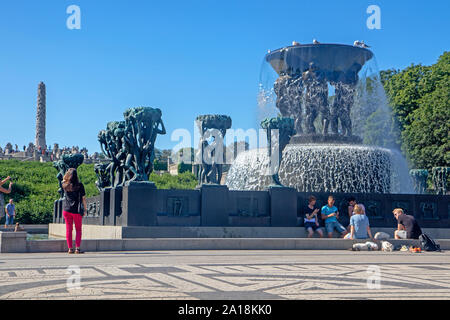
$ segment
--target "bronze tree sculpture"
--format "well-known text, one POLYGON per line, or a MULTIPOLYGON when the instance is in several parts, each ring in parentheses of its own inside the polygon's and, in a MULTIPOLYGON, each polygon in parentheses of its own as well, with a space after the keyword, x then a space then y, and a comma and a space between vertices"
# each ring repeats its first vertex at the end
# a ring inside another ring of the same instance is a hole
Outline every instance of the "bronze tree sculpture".
POLYGON ((96 171, 98 179, 96 183, 99 189, 103 189, 106 187, 120 187, 128 184, 131 182, 148 182, 150 174, 153 170, 154 151, 156 138, 158 134, 167 134, 162 119, 162 113, 160 109, 147 107, 137 107, 128 109, 124 113, 124 121, 119 121, 109 122, 106 130, 99 131, 98 139, 103 153, 109 162, 96 166, 96 171))

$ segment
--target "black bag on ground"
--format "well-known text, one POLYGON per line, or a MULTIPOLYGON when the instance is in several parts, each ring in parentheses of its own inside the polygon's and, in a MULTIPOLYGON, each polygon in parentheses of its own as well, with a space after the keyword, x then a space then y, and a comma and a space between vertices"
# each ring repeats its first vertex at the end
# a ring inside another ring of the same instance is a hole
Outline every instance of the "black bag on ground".
POLYGON ((421 234, 419 237, 419 238, 421 245, 421 249, 425 251, 441 251, 440 246, 440 245, 436 243, 432 238, 425 234, 421 234))

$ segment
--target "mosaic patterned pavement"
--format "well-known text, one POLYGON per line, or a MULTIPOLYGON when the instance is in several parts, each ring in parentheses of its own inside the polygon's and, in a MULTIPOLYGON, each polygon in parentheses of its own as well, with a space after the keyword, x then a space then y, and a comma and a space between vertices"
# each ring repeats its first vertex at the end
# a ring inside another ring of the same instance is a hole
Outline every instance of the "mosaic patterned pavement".
POLYGON ((367 252, 363 253, 346 252, 276 251, 226 251, 220 252, 190 251, 174 251, 170 252, 134 253, 87 253, 81 256, 68 256, 64 254, 5 254, 0 256, 0 299, 188 299, 388 299, 450 299, 450 254, 445 253, 425 254, 367 252))

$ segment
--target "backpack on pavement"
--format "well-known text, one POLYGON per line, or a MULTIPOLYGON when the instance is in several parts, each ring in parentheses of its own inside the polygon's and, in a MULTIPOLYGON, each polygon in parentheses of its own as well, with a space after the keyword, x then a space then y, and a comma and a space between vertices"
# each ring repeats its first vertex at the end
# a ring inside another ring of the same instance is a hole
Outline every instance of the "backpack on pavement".
POLYGON ((440 245, 436 243, 433 239, 426 234, 423 234, 419 236, 419 238, 421 245, 421 249, 425 251, 441 251, 440 246, 440 245))

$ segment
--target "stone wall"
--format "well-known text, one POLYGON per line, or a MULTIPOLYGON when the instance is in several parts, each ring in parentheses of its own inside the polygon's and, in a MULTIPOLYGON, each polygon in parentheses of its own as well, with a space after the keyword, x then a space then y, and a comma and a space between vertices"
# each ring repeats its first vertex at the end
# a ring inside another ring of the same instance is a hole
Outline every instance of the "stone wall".
MULTIPOLYGON (((311 193, 301 193, 289 188, 273 188, 266 191, 230 191, 226 186, 204 185, 200 188, 195 190, 160 190, 143 184, 139 186, 132 186, 120 188, 106 189, 100 196, 88 198, 88 212, 84 223, 94 225, 139 226, 174 226, 271 227, 290 227, 301 226, 303 222, 303 210, 311 193)), ((392 214, 394 208, 403 208, 407 214, 413 215, 423 228, 450 228, 450 195, 370 194, 355 194, 335 193, 336 205, 340 212, 340 221, 345 227, 349 222, 347 211, 347 199, 351 196, 356 197, 357 201, 364 204, 372 227, 396 227, 396 222, 392 214)), ((56 200, 54 210, 54 223, 63 223, 61 201, 56 200)), ((316 205, 321 206, 326 204, 328 193, 312 193, 318 200, 316 205)))

